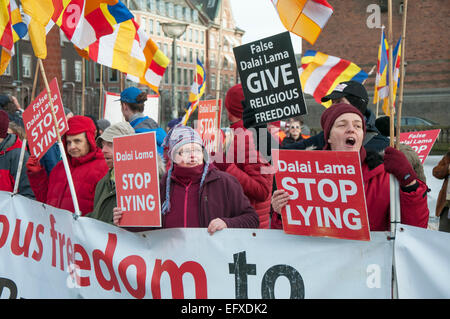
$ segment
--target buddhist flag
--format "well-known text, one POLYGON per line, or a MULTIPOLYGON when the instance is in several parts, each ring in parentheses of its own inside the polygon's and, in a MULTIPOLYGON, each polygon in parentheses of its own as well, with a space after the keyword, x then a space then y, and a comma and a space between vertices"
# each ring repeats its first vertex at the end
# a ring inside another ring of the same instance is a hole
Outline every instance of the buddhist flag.
POLYGON ((368 74, 355 64, 349 61, 312 50, 307 50, 301 60, 302 65, 299 69, 300 80, 304 93, 312 95, 317 102, 327 107, 331 106, 331 101, 321 103, 321 98, 331 93, 333 90, 339 83, 352 80, 361 83, 368 77, 368 74))
POLYGON ((79 54, 85 58, 89 58, 98 63, 117 70, 127 74, 127 78, 135 82, 147 85, 157 92, 164 73, 170 61, 152 40, 146 34, 133 18, 119 24, 112 34, 103 36, 84 50, 77 49, 79 54))
POLYGON ((196 73, 189 96, 189 102, 188 107, 184 116, 181 122, 185 126, 187 122, 192 113, 196 110, 199 101, 201 97, 204 93, 206 87, 205 82, 205 71, 203 65, 197 58, 196 73))
POLYGON ((378 52, 377 67, 377 71, 375 83, 374 95, 374 99, 373 103, 375 104, 379 101, 383 101, 383 109, 388 108, 388 99, 389 93, 388 80, 388 45, 383 26, 381 34, 381 39, 378 52))
POLYGON ((283 25, 291 32, 303 38, 313 45, 333 13, 333 7, 325 0, 271 0, 276 9, 283 25))
POLYGON ((15 0, 7 0, 5 1, 1 1, 0 6, 0 44, 1 48, 0 67, 0 75, 4 73, 9 63, 11 58, 14 54, 14 43, 27 34, 27 28, 26 24, 22 22, 20 11, 16 4, 15 0))

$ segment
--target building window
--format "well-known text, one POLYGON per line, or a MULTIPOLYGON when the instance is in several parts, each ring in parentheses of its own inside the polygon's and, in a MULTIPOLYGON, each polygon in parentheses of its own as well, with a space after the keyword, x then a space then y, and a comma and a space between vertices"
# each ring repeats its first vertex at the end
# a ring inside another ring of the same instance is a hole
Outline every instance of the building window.
POLYGON ((168 49, 168 45, 169 44, 165 43, 163 45, 163 52, 166 56, 170 58, 170 54, 168 49))
POLYGON ((201 44, 204 44, 204 31, 201 31, 200 34, 200 40, 201 44))
POLYGON ((166 3, 166 10, 169 17, 173 18, 174 16, 174 7, 173 3, 166 3))
POLYGON ((155 10, 155 0, 147 0, 147 7, 149 11, 154 12, 155 10))
POLYGON ((184 18, 187 22, 191 22, 191 9, 187 7, 185 7, 183 8, 184 14, 184 18))
POLYGON ((210 67, 214 67, 216 66, 215 59, 214 55, 211 55, 210 60, 210 67))
POLYGON ((195 10, 193 10, 193 20, 196 24, 198 21, 198 12, 195 10))
POLYGON ((209 45, 211 49, 214 49, 215 47, 215 37, 212 33, 210 36, 210 45, 209 45))
POLYGON ((159 21, 157 19, 156 23, 156 27, 157 35, 161 35, 161 26, 159 21))
POLYGON ((65 59, 61 59, 61 76, 62 80, 66 80, 66 72, 67 60, 65 59))
POLYGON ((181 85, 182 81, 182 73, 180 68, 177 68, 177 85, 181 85))
POLYGON ((187 49, 185 46, 183 49, 183 62, 187 62, 187 58, 188 52, 187 54, 187 49))
POLYGON ((191 42, 192 42, 192 30, 193 29, 189 28, 187 34, 188 32, 188 41, 191 42))
POLYGON ((82 80, 82 61, 76 61, 75 60, 74 65, 75 81, 77 82, 81 82, 82 80))
POLYGON ((182 61, 181 60, 181 48, 182 47, 178 46, 176 48, 176 53, 177 57, 176 57, 178 62, 182 61))
POLYGON ((183 70, 184 84, 184 85, 188 85, 188 80, 187 71, 189 70, 185 69, 183 70))
POLYGON ((147 22, 146 18, 142 16, 141 19, 141 26, 145 34, 146 32, 147 34, 147 28, 146 24, 147 22))
POLYGON ((192 63, 193 63, 193 50, 191 47, 189 50, 189 62, 192 63))
POLYGON ((182 7, 180 5, 176 5, 175 7, 176 13, 176 19, 181 20, 183 19, 183 14, 182 7))
POLYGON ((161 0, 157 0, 157 4, 159 13, 160 15, 164 16, 166 15, 165 10, 165 2, 161 0))
POLYGON ((117 83, 119 80, 119 71, 115 69, 108 68, 108 81, 112 83, 117 83))
POLYGON ((149 19, 149 30, 150 34, 153 34, 154 33, 153 24, 153 19, 149 19))
POLYGON ((26 54, 22 55, 22 73, 23 77, 27 77, 27 78, 31 77, 31 56, 29 55, 24 55, 26 54))
POLYGON ((212 74, 211 77, 211 89, 214 90, 216 89, 216 78, 215 74, 212 74))
POLYGON ((194 34, 195 43, 198 43, 199 41, 199 32, 200 31, 196 30, 195 29, 194 34))

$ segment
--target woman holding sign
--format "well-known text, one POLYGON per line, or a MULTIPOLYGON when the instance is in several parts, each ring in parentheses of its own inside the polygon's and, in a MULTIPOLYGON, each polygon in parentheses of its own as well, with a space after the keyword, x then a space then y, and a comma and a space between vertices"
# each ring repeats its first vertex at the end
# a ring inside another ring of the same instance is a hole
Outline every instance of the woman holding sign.
MULTIPOLYGON (((232 176, 217 169, 208 163, 204 146, 201 138, 195 130, 186 126, 178 125, 171 130, 165 139, 164 147, 168 147, 168 155, 172 163, 165 177, 161 179, 160 187, 163 221, 163 228, 184 227, 206 227, 210 234, 225 228, 257 228, 259 224, 258 216, 245 195, 239 182, 232 176)), ((122 216, 120 208, 115 207, 114 212, 114 222, 117 226, 122 216)))
MULTIPOLYGON (((323 150, 342 151, 358 151, 360 155, 369 222, 371 231, 389 231, 390 213, 389 173, 393 175, 398 179, 400 186, 401 223, 426 228, 428 223, 429 213, 426 194, 428 189, 425 183, 418 179, 412 167, 403 153, 393 148, 389 147, 385 149, 384 159, 377 153, 366 151, 362 144, 366 131, 364 118, 360 111, 351 105, 341 103, 332 106, 325 110, 321 118, 321 125, 324 131, 325 145, 323 150)), ((281 209, 287 204, 290 196, 285 190, 280 189, 274 192, 272 199, 272 206, 276 212, 281 213, 281 209)))

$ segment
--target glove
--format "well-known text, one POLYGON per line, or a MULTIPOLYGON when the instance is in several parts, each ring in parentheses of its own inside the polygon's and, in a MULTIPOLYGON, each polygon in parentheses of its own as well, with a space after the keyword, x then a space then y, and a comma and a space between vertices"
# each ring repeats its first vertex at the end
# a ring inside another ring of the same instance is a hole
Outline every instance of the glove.
POLYGON ((387 147, 385 150, 384 163, 385 169, 388 173, 392 174, 396 177, 400 184, 400 186, 405 187, 416 179, 417 179, 417 175, 413 169, 411 165, 405 155, 400 151, 391 147, 387 147))
POLYGON ((40 162, 38 158, 33 155, 31 155, 28 160, 26 164, 27 170, 32 173, 36 173, 40 172, 43 168, 40 164, 40 162))
POLYGON ((243 124, 245 128, 248 128, 256 126, 256 121, 255 117, 256 111, 254 110, 246 104, 245 100, 244 99, 241 103, 243 107, 243 124))

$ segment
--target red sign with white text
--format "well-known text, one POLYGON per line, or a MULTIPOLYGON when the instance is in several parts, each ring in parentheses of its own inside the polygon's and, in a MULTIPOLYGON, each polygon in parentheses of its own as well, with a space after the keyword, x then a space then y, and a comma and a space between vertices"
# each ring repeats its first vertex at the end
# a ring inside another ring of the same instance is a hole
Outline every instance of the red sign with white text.
POLYGON ((218 105, 216 105, 216 100, 206 100, 204 101, 199 101, 198 110, 198 119, 197 130, 203 141, 205 148, 210 155, 212 151, 216 151, 216 140, 220 132, 218 131, 221 118, 221 100, 218 100, 218 105), (217 112, 217 118, 215 117, 217 112))
POLYGON ((411 146, 418 155, 420 159, 422 164, 424 163, 441 131, 439 128, 434 130, 421 131, 411 132, 404 132, 400 134, 400 142, 405 144, 411 146))
MULTIPOLYGON (((57 135, 54 123, 47 91, 43 90, 39 95, 26 109, 23 113, 23 119, 28 142, 31 153, 33 155, 40 159, 57 140, 57 135)), ((51 94, 51 97, 57 120, 60 136, 64 135, 68 128, 67 122, 64 111, 58 84, 55 77, 49 84, 51 94)))
POLYGON ((277 188, 286 190, 290 196, 289 202, 282 210, 283 229, 286 233, 291 234, 369 241, 370 234, 363 182, 358 152, 313 151, 279 150, 278 157, 276 178, 277 188))
POLYGON ((120 222, 120 226, 136 227, 160 227, 161 223, 158 168, 157 160, 156 137, 155 132, 150 132, 133 135, 116 137, 113 139, 114 159, 114 166, 116 189, 117 206, 121 207, 123 214, 120 222))

